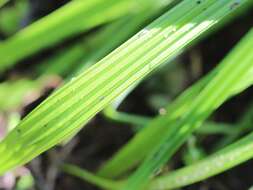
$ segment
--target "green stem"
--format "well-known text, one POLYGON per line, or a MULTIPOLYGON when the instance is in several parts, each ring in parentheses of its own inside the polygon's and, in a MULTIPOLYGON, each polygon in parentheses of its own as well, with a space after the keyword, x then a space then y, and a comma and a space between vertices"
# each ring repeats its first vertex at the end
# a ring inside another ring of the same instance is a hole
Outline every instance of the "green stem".
MULTIPOLYGON (((148 123, 152 121, 153 119, 149 117, 135 114, 132 114, 118 111, 112 106, 106 108, 103 112, 104 114, 107 118, 117 122, 131 125, 136 128, 137 131, 148 125, 148 123)), ((231 135, 237 132, 237 129, 233 126, 228 124, 220 123, 209 122, 205 122, 199 129, 197 129, 196 133, 205 135, 216 134, 231 135)))
POLYGON ((63 164, 61 169, 66 173, 68 173, 68 174, 79 178, 87 181, 99 187, 104 189, 117 190, 122 186, 122 182, 118 182, 111 180, 99 177, 87 171, 76 166, 71 164, 65 164, 67 163, 63 164))
POLYGON ((126 112, 120 112, 116 110, 111 106, 109 107, 105 108, 103 112, 106 117, 114 121, 122 123, 129 124, 135 126, 144 126, 151 121, 151 118, 134 114, 124 113, 126 112))

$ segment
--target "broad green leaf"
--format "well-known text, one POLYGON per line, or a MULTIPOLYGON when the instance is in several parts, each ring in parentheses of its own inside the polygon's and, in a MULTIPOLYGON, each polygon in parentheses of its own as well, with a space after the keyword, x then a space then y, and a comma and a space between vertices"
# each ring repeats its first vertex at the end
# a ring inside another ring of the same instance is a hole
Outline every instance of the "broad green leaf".
MULTIPOLYGON (((148 20, 146 19, 150 19, 158 12, 160 12, 160 9, 172 3, 174 1, 172 0, 161 1, 160 5, 157 1, 157 7, 153 7, 153 9, 145 9, 142 11, 132 15, 127 16, 111 24, 104 29, 96 35, 91 37, 86 41, 85 45, 82 46, 81 50, 76 50, 80 52, 78 53, 68 52, 60 57, 56 58, 56 61, 54 61, 52 66, 47 69, 52 71, 52 68, 59 73, 63 74, 63 71, 67 71, 64 67, 62 70, 62 62, 66 64, 63 65, 71 65, 73 58, 78 58, 81 56, 80 51, 83 51, 84 47, 87 51, 90 50, 90 54, 87 53, 83 61, 79 64, 80 66, 73 72, 69 75, 66 80, 69 80, 70 76, 80 73, 91 66, 97 61, 103 57, 108 53, 118 46, 130 36, 138 30, 142 24, 148 20), (70 57, 71 59, 70 61, 65 59, 66 57, 70 57)), ((73 136, 76 134, 72 134, 73 136)))

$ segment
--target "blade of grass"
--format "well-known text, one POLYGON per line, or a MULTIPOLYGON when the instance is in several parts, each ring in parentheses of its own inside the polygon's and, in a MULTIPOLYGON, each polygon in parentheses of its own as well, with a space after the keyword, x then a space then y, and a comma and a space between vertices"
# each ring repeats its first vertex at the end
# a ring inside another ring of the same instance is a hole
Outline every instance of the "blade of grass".
POLYGON ((169 174, 166 174, 160 177, 155 178, 146 189, 150 190, 155 190, 174 189, 183 187, 194 183, 199 182, 208 178, 214 176, 240 164, 252 158, 253 156, 253 132, 237 142, 208 157, 197 163, 178 170, 174 171, 169 174))
MULTIPOLYGON (((211 79, 223 68, 220 65, 218 68, 198 83, 192 88, 183 94, 167 108, 167 115, 156 119, 150 123, 147 127, 139 133, 107 163, 102 167, 98 173, 99 175, 107 177, 115 177, 120 175, 134 166, 140 161, 153 149, 157 142, 155 137, 159 138, 164 135, 167 125, 165 126, 161 125, 161 123, 169 123, 177 119, 184 113, 188 110, 190 104, 211 79), (124 163, 124 165, 121 164, 124 163)), ((235 1, 205 1, 201 3, 203 7, 199 6, 194 7, 196 10, 201 11, 193 14, 187 8, 184 13, 183 9, 179 8, 178 13, 182 13, 181 18, 187 17, 187 13, 192 15, 194 20, 199 18, 205 20, 203 17, 207 19, 212 16, 216 16, 217 13, 227 15, 231 12, 230 7, 235 1), (213 6, 205 7, 206 3, 209 5, 213 3, 213 6), (218 12, 219 9, 222 12, 218 12)), ((191 1, 184 1, 179 5, 186 5, 186 7, 192 9, 189 5, 197 2, 191 1)), ((239 85, 235 87, 234 91, 238 90, 245 87, 239 85)), ((245 80, 249 78, 253 78, 246 76, 245 80)), ((191 18, 189 18, 188 22, 191 22, 191 18)), ((221 17, 216 20, 222 20, 221 17)), ((175 24, 178 18, 175 18, 175 24)), ((201 25, 195 28, 202 27, 201 25)), ((242 83, 243 85, 247 84, 242 83)), ((207 21, 204 23, 208 23, 207 21)), ((177 10, 177 8, 174 9, 177 10)))
POLYGON ((70 164, 63 164, 62 169, 65 173, 69 173, 68 174, 79 178, 87 181, 99 187, 104 189, 117 190, 122 186, 122 182, 118 182, 111 180, 106 179, 96 176, 93 174, 89 172, 74 165, 70 164))
MULTIPOLYGON (((139 12, 136 14, 127 16, 111 24, 98 34, 88 39, 85 45, 86 49, 91 49, 91 52, 74 72, 73 71, 74 75, 79 73, 84 70, 88 68, 108 53, 112 51, 115 47, 119 45, 135 32, 142 24, 148 20, 146 19, 151 19, 156 13, 160 11, 160 9, 173 3, 175 0, 165 0, 167 1, 157 2, 157 7, 149 8, 148 11, 145 8, 144 11, 139 12)), ((71 73, 66 80, 69 80, 70 76, 74 76, 71 73)), ((71 137, 64 142, 68 142, 73 137, 71 137)), ((58 63, 56 67, 60 66, 59 60, 58 63)), ((76 134, 72 134, 73 136, 76 134)))

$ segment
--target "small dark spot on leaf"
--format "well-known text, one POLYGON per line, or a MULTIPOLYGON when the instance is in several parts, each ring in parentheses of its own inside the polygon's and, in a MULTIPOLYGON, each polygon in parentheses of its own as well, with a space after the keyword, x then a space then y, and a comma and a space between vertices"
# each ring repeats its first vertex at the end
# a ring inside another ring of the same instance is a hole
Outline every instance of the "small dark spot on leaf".
POLYGON ((104 95, 103 97, 102 95, 99 99, 99 101, 101 101, 105 99, 104 95))
POLYGON ((240 3, 241 2, 238 1, 234 2, 234 3, 230 5, 230 10, 233 10, 237 8, 240 4, 240 3))
POLYGON ((152 159, 155 160, 157 160, 158 159, 160 155, 159 156, 160 152, 159 150, 158 152, 157 152, 154 154, 152 159))

